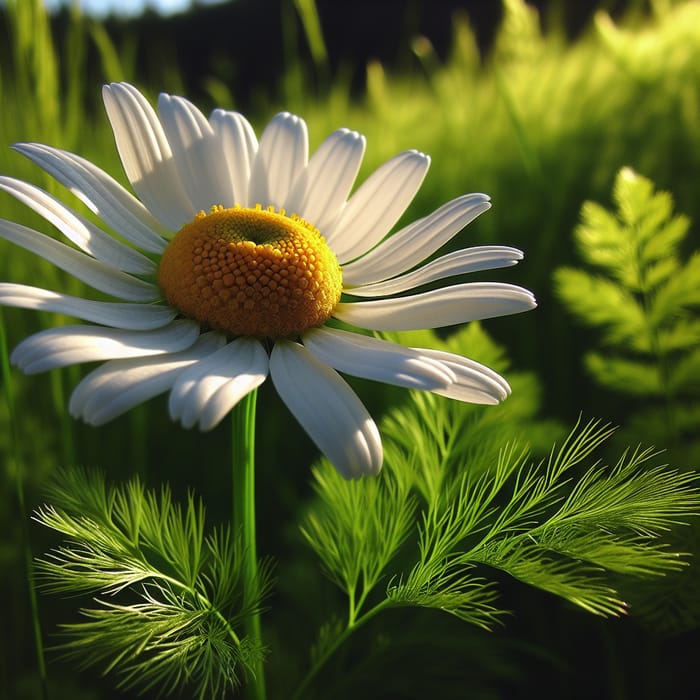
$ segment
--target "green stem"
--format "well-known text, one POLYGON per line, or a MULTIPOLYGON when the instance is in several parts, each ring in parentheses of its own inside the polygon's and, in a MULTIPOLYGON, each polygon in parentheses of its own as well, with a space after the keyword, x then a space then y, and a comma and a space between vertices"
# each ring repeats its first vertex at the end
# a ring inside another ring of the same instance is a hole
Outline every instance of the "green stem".
POLYGON ((361 627, 383 610, 392 606, 393 601, 385 599, 356 619, 353 623, 349 623, 340 635, 325 650, 316 660, 292 696, 290 700, 299 700, 306 697, 306 692, 308 688, 330 657, 334 654, 350 636, 352 633, 361 627))
POLYGON ((34 567, 27 525, 25 495, 24 490, 24 478, 18 447, 19 443, 15 409, 11 383, 11 374, 8 356, 7 341, 2 313, 0 310, 0 363, 2 375, 2 382, 5 388, 10 426, 10 461, 14 465, 17 500, 20 514, 22 543, 25 569, 30 607, 32 618, 32 626, 41 696, 42 700, 48 700, 48 691, 45 660, 37 598, 34 582, 34 567))
MULTIPOLYGON (((255 425, 257 390, 254 390, 241 400, 232 413, 233 426, 232 435, 232 461, 233 517, 234 535, 243 537, 246 579, 245 584, 245 598, 251 605, 253 612, 247 617, 246 632, 256 648, 262 649, 261 623, 259 609, 260 589, 256 537, 255 496, 255 425)), ((266 696, 262 654, 258 654, 255 659, 250 687, 251 697, 255 700, 265 700, 266 696)))
POLYGON ((360 606, 356 604, 355 588, 353 586, 348 589, 348 627, 352 627, 355 623, 357 614, 360 606))

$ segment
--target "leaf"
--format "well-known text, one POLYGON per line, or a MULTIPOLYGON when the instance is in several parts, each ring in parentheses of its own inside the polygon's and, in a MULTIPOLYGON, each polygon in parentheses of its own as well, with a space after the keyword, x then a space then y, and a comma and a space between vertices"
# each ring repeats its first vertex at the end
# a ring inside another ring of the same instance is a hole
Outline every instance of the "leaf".
POLYGON ((391 583, 387 590, 387 600, 397 607, 407 606, 429 608, 446 612, 464 621, 487 630, 491 629, 499 622, 505 612, 494 605, 497 595, 495 584, 483 578, 467 575, 462 568, 443 569, 440 576, 433 580, 422 580, 416 573, 412 573, 407 582, 391 583))
POLYGON ((593 422, 573 430, 558 449, 553 450, 545 465, 526 465, 526 455, 513 446, 503 451, 494 469, 473 480, 467 472, 443 493, 443 498, 429 504, 420 527, 420 558, 396 590, 390 589, 389 598, 445 608, 450 613, 469 619, 463 607, 469 597, 451 596, 479 585, 488 591, 489 616, 483 618, 485 598, 476 604, 475 624, 483 625, 497 617, 490 581, 474 577, 471 571, 479 563, 505 571, 525 583, 560 596, 594 613, 604 615, 619 615, 627 610, 609 574, 659 575, 684 566, 677 553, 670 551, 657 539, 675 524, 700 510, 698 476, 648 464, 656 454, 650 450, 627 451, 613 467, 597 465, 588 468, 578 480, 571 482, 572 470, 610 438, 612 430, 593 422))
MULTIPOLYGON (((527 583, 560 596, 594 613, 607 615, 625 613, 625 607, 605 571, 637 575, 657 575, 679 569, 683 564, 678 555, 656 541, 664 532, 700 507, 697 475, 646 465, 656 454, 650 450, 638 450, 624 454, 613 468, 593 466, 570 487, 565 478, 567 472, 611 434, 608 430, 591 423, 569 438, 551 458, 545 472, 520 468, 510 499, 478 542, 455 556, 453 562, 466 567, 480 562, 498 568, 527 583)), ((469 532, 464 531, 464 540, 469 543, 469 532)))
MULTIPOLYGON (((700 345, 690 353, 679 359, 672 367, 670 371, 669 382, 669 387, 673 393, 680 396, 685 395, 692 396, 696 396, 700 388, 700 345)), ((694 335, 694 333, 688 333, 688 335, 694 335)))
POLYGON ((629 244, 623 233, 615 216, 600 205, 592 202, 584 202, 581 211, 581 223, 574 232, 574 237, 580 254, 589 264, 606 269, 620 269, 625 267, 629 257, 628 248, 629 244))
MULTIPOLYGON (((689 318, 687 319, 679 318, 672 327, 660 329, 659 334, 659 342, 662 347, 666 348, 668 352, 675 355, 676 351, 690 350, 692 355, 700 344, 700 318, 689 318)), ((681 357, 677 364, 681 364, 685 358, 681 357)), ((673 376, 675 367, 671 367, 671 376, 673 376)))
POLYGON ((700 254, 696 253, 691 256, 686 265, 669 275, 665 285, 656 292, 651 309, 652 320, 655 324, 659 324, 663 321, 670 320, 700 304, 700 254))
POLYGON ((605 582, 602 568, 590 566, 574 560, 554 557, 550 550, 518 538, 503 538, 492 542, 478 554, 485 564, 501 569, 520 581, 565 599, 594 614, 605 616, 617 616, 626 613, 626 606, 613 587, 605 582))
POLYGON ((243 585, 242 546, 226 528, 205 534, 205 511, 202 503, 189 494, 184 508, 174 502, 167 486, 158 492, 147 490, 137 478, 119 487, 108 487, 102 474, 74 468, 59 474, 49 493, 52 503, 38 509, 34 517, 39 523, 64 535, 65 541, 36 562, 40 585, 47 591, 74 594, 90 593, 94 606, 81 610, 82 621, 61 627, 66 641, 58 647, 85 666, 99 665, 118 674, 121 687, 170 692, 187 685, 197 699, 224 697, 240 684, 242 674, 249 672, 265 651, 239 633, 246 618, 261 607, 261 599, 270 589, 270 564, 261 564, 260 599, 250 600, 243 585))
MULTIPOLYGON (((655 191, 653 183, 626 167, 618 172, 613 189, 614 211, 610 211, 595 203, 585 202, 581 210, 581 223, 573 233, 582 259, 598 268, 596 274, 584 269, 562 267, 554 272, 556 294, 581 322, 602 332, 599 339, 593 337, 590 350, 584 355, 585 367, 599 385, 633 398, 661 399, 664 405, 656 412, 634 405, 650 421, 640 434, 659 435, 657 417, 661 415, 664 432, 661 436, 663 444, 679 444, 682 431, 680 416, 695 415, 691 404, 697 399, 700 382, 700 320, 696 314, 700 303, 700 254, 695 252, 684 262, 680 253, 691 225, 688 218, 673 213, 673 199, 669 193, 655 191), (605 355, 599 350, 605 345, 605 355)), ((631 421, 641 426, 641 420, 631 421)))
POLYGON ((354 481, 346 481, 325 461, 313 469, 314 486, 319 498, 308 510, 301 525, 301 532, 321 560, 330 577, 349 597, 353 608, 366 598, 386 571, 387 567, 408 535, 413 525, 415 506, 415 500, 404 483, 390 471, 384 471, 377 478, 354 481))
POLYGON ((633 396, 648 397, 658 397, 664 395, 663 383, 659 368, 651 363, 604 355, 590 351, 585 357, 585 365, 589 372, 601 385, 633 396))
POLYGON ((623 344, 638 351, 650 351, 651 347, 646 333, 645 314, 634 295, 616 282, 600 276, 595 276, 574 268, 559 268, 555 273, 554 278, 556 294, 568 304, 569 310, 588 325, 604 328, 604 342, 611 345, 623 344))

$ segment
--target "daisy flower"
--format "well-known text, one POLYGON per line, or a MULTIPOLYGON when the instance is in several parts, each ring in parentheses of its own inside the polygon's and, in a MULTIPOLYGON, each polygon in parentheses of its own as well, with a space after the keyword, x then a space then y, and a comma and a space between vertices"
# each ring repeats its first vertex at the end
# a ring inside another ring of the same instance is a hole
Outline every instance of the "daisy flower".
POLYGON ((184 98, 161 93, 157 113, 136 87, 121 83, 104 86, 103 98, 122 164, 136 197, 105 172, 80 156, 46 145, 25 142, 13 146, 76 195, 105 225, 98 226, 38 187, 10 177, 0 177, 0 186, 55 226, 70 245, 12 221, 0 220, 0 236, 46 259, 94 289, 119 301, 90 300, 26 285, 0 283, 0 304, 62 313, 88 323, 49 328, 20 342, 10 360, 28 375, 77 363, 102 362, 75 387, 68 404, 71 415, 100 426, 156 395, 169 391, 169 415, 186 427, 214 428, 240 399, 270 376, 280 397, 323 454, 347 479, 380 471, 383 449, 376 424, 340 373, 432 392, 462 401, 495 405, 509 394, 509 384, 494 371, 468 358, 430 349, 405 347, 373 336, 367 332, 435 328, 533 309, 534 295, 520 287, 499 282, 444 283, 459 274, 514 265, 523 254, 510 246, 478 246, 427 259, 491 204, 485 194, 466 194, 391 234, 425 178, 430 158, 414 150, 403 152, 382 165, 351 193, 365 150, 364 136, 344 128, 331 133, 309 159, 306 122, 287 112, 273 117, 258 139, 247 120, 237 113, 216 108, 208 119, 184 98))

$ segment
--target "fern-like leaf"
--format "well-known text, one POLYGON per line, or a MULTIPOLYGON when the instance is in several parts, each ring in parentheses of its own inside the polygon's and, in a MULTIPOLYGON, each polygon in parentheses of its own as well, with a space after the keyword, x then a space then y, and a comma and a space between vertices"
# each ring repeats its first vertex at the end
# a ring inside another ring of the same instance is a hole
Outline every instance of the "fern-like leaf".
MULTIPOLYGON (((40 583, 46 591, 93 596, 94 606, 80 610, 84 620, 61 627, 66 640, 59 648, 84 666, 98 665, 119 675, 120 686, 161 693, 173 692, 187 686, 198 700, 225 696, 238 686, 265 651, 240 633, 246 618, 261 607, 261 599, 249 600, 244 585, 242 546, 226 528, 205 534, 205 507, 190 494, 184 508, 174 502, 167 486, 156 492, 147 490, 137 478, 119 487, 109 487, 101 474, 77 469, 61 472, 49 493, 51 504, 40 507, 34 516, 38 522, 64 536, 64 542, 38 560, 37 569, 40 583)), ((270 566, 262 562, 260 598, 270 591, 270 566)))
POLYGON ((594 422, 573 431, 545 464, 527 465, 526 454, 512 446, 503 451, 494 469, 473 480, 468 474, 453 482, 440 499, 430 504, 419 528, 420 558, 403 583, 389 590, 389 598, 424 606, 426 600, 434 600, 439 608, 469 619, 459 607, 451 610, 449 600, 452 591, 471 591, 479 579, 493 612, 479 622, 484 602, 474 595, 475 605, 471 621, 480 625, 495 617, 491 587, 492 583, 474 577, 473 570, 479 564, 499 569, 526 583, 552 593, 599 615, 617 615, 626 611, 626 605, 613 585, 612 573, 640 576, 658 575, 677 570, 685 564, 678 553, 670 551, 659 539, 669 528, 700 509, 700 496, 696 487, 696 475, 647 464, 656 454, 649 450, 627 452, 614 467, 591 466, 574 481, 575 469, 610 437, 611 430, 594 422))
POLYGON ((663 403, 663 414, 654 413, 664 426, 663 445, 678 443, 681 435, 697 433, 700 423, 682 426, 670 419, 679 411, 690 410, 697 397, 700 383, 700 324, 697 314, 700 303, 700 254, 694 253, 684 262, 680 253, 690 226, 687 217, 673 214, 673 201, 669 193, 655 191, 652 182, 623 167, 616 179, 613 192, 615 211, 609 211, 598 204, 587 202, 582 209, 582 221, 575 231, 575 240, 581 257, 598 272, 573 268, 560 268, 555 273, 554 279, 557 292, 570 311, 583 323, 600 331, 600 350, 590 349, 584 356, 585 367, 600 385, 624 395, 663 403))
POLYGON ((409 533, 413 523, 415 508, 415 500, 404 483, 390 472, 385 472, 375 479, 365 479, 358 482, 345 481, 327 462, 314 468, 315 488, 319 496, 317 503, 308 511, 301 527, 303 535, 321 559, 329 576, 349 597, 349 618, 352 623, 360 607, 376 585, 409 533))
MULTIPOLYGON (((495 627, 507 611, 499 603, 495 569, 601 616, 620 615, 628 611, 627 596, 620 591, 620 578, 657 578, 685 567, 686 560, 663 539, 670 529, 700 513, 700 497, 696 475, 653 464, 657 454, 651 450, 627 450, 615 464, 605 465, 594 458, 615 431, 595 421, 577 426, 564 438, 559 427, 536 419, 537 399, 515 391, 509 400, 496 407, 474 407, 427 393, 411 392, 406 403, 394 408, 382 423, 385 458, 384 472, 375 481, 345 482, 326 464, 314 470, 316 499, 310 506, 301 531, 336 584, 347 594, 349 613, 343 623, 336 617, 321 631, 311 667, 296 698, 340 645, 360 626, 388 608, 413 607, 442 611, 487 630, 495 627), (543 450, 544 435, 556 445, 543 450)), ((455 352, 468 353, 501 370, 505 362, 501 352, 475 323, 445 341, 431 337, 430 344, 455 352)), ((402 336, 400 341, 421 346, 424 340, 402 336)), ((513 385, 531 380, 516 375, 513 385)))

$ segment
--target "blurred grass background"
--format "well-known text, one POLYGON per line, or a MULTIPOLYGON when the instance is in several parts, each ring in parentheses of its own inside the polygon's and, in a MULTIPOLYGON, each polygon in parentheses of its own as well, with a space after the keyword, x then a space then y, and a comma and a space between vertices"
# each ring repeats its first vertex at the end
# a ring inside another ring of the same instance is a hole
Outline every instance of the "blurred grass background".
MULTIPOLYGON (((433 167, 406 217, 418 217, 464 192, 483 191, 492 196, 494 208, 458 236, 451 246, 496 243, 522 248, 527 258, 517 268, 486 275, 533 289, 541 305, 535 313, 485 322, 486 330, 505 348, 514 369, 534 373, 542 387, 542 415, 570 425, 580 413, 624 425, 636 403, 596 387, 584 373, 581 357, 597 340, 575 323, 553 292, 552 273, 558 266, 579 264, 571 240, 584 200, 607 203, 617 170, 628 165, 674 195, 677 209, 695 221, 686 251, 696 250, 700 209, 700 2, 613 2, 434 2, 418 0, 343 3, 331 0, 238 0, 165 18, 152 13, 128 20, 114 16, 101 21, 82 15, 78 3, 49 16, 39 0, 7 0, 0 7, 0 172, 37 183, 84 210, 45 175, 8 148, 15 141, 40 141, 80 153, 124 181, 99 94, 103 81, 129 79, 154 98, 160 90, 189 96, 206 112, 217 105, 244 111, 258 130, 281 108, 299 113, 308 123, 312 149, 334 128, 345 126, 364 132, 369 143, 360 179, 401 149, 416 148, 431 154, 433 167)), ((164 400, 158 399, 101 429, 71 423, 64 406, 82 370, 73 368, 46 376, 24 377, 13 371, 0 406, 0 588, 5 610, 0 668, 0 698, 36 697, 36 667, 24 563, 27 536, 36 553, 44 550, 43 533, 26 524, 27 514, 41 498, 42 485, 58 465, 79 464, 103 467, 114 480, 140 473, 152 486, 167 479, 178 493, 192 487, 204 495, 213 522, 227 518, 229 426, 206 435, 184 431, 168 422, 164 400), (25 490, 26 506, 18 503, 18 481, 25 490)), ((700 684, 686 663, 699 652, 697 631, 691 627, 665 636, 636 619, 600 622, 542 595, 505 584, 518 615, 502 632, 487 636, 445 620, 430 621, 458 661, 444 670, 457 689, 471 682, 475 693, 453 697, 607 697, 611 698, 696 697, 700 684), (458 660, 466 654, 479 658, 478 671, 458 660)), ((262 552, 289 559, 296 512, 308 494, 308 464, 315 456, 311 445, 266 386, 261 394, 259 464, 262 552)), ((0 244, 0 279, 79 293, 78 284, 26 252, 0 244)), ((48 668, 54 698, 110 697, 109 685, 91 673, 79 676, 56 660, 48 668)), ((9 348, 33 331, 57 323, 57 318, 7 308, 2 312, 9 348)), ((48 639, 71 605, 40 597, 41 620, 48 639)), ((0 216, 48 231, 48 225, 3 194, 0 216)), ((398 393, 363 382, 360 393, 376 415, 397 399, 398 393)), ((667 460, 685 469, 685 452, 671 451, 667 460)), ((445 650, 431 649, 427 656, 436 664, 445 650)), ((364 658, 369 677, 381 671, 364 658)), ((414 697, 399 689, 393 697, 414 697)))

